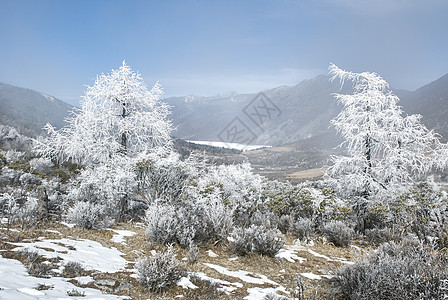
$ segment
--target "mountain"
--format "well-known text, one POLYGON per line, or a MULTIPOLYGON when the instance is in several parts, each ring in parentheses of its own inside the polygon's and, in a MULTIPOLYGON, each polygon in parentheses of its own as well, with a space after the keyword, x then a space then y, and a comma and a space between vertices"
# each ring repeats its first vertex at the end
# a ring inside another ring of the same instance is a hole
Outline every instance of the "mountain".
POLYGON ((400 105, 402 105, 405 111, 410 114, 422 114, 422 121, 429 129, 433 129, 440 134, 441 134, 444 139, 448 139, 448 73, 442 77, 412 92, 404 91, 397 91, 397 95, 401 98, 400 105))
MULTIPOLYGON (((323 134, 328 132, 329 122, 340 110, 331 93, 340 92, 340 84, 336 82, 330 82, 328 76, 321 75, 313 79, 304 81, 294 86, 282 86, 259 93, 249 94, 238 94, 234 92, 227 94, 210 97, 193 96, 168 98, 164 99, 172 108, 172 118, 177 130, 174 134, 179 138, 195 140, 206 140, 232 142, 240 142, 236 140, 227 140, 228 133, 246 131, 245 141, 252 144, 281 145, 323 134)), ((342 92, 348 92, 345 86, 342 92)))
POLYGON ((41 133, 43 128, 47 122, 58 128, 65 126, 64 120, 73 108, 72 106, 60 100, 53 97, 33 90, 14 86, 0 82, 0 124, 14 127, 22 134, 30 136, 35 136, 41 133))
MULTIPOLYGON (((192 95, 185 97, 176 97, 163 99, 172 106, 172 118, 177 130, 174 134, 180 138, 194 140, 204 140, 234 142, 235 133, 243 131, 244 143, 276 146, 288 144, 329 133, 330 120, 338 114, 341 108, 331 94, 336 93, 351 93, 351 84, 346 84, 341 88, 339 81, 331 82, 328 76, 320 75, 313 79, 304 81, 294 86, 282 86, 259 93, 247 94, 238 94, 234 92, 208 97, 192 95)), ((399 105, 403 106, 405 113, 412 114, 417 113, 423 115, 422 121, 428 128, 433 129, 448 139, 448 74, 414 91, 398 90, 394 91, 401 99, 399 105)))

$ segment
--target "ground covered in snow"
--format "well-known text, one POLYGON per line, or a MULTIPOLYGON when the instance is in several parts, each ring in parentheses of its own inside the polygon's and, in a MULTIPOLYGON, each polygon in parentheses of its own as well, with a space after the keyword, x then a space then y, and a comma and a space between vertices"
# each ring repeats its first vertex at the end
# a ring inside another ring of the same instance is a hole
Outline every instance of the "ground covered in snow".
POLYGON ((67 224, 56 224, 52 223, 33 230, 21 231, 18 227, 13 230, 0 229, 0 299, 179 299, 246 299, 253 300, 262 299, 268 295, 276 295, 291 299, 294 289, 294 280, 298 276, 304 281, 305 293, 309 295, 324 292, 325 286, 337 267, 351 262, 359 248, 354 251, 350 248, 337 248, 329 244, 317 241, 313 244, 304 245, 289 239, 283 248, 272 258, 255 254, 243 257, 234 256, 221 244, 200 247, 199 261, 188 265, 185 250, 177 248, 178 258, 187 272, 175 285, 158 294, 150 293, 143 288, 136 279, 134 264, 137 259, 144 256, 150 257, 157 250, 164 250, 161 246, 149 243, 144 234, 145 229, 139 224, 128 224, 105 230, 83 230, 71 227, 67 224), (47 265, 44 273, 31 276, 27 270, 31 268, 28 256, 35 251, 38 255, 40 264, 47 265), (74 262, 78 263, 81 270, 76 274, 70 274, 68 266, 74 262))

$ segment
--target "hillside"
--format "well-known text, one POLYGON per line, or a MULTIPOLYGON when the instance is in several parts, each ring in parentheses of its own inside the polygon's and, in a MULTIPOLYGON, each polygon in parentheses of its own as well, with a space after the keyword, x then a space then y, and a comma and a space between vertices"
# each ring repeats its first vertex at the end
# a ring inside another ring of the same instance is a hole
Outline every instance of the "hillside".
POLYGON ((236 117, 252 132, 255 137, 250 144, 281 145, 291 143, 328 132, 329 120, 335 116, 339 110, 331 94, 340 91, 340 86, 338 82, 330 82, 328 76, 321 75, 313 79, 304 81, 294 86, 282 86, 262 92, 268 99, 266 103, 272 114, 268 116, 263 104, 257 100, 258 93, 250 94, 238 94, 233 92, 228 94, 209 97, 192 96, 169 98, 164 100, 173 107, 172 117, 174 124, 178 128, 174 135, 180 138, 194 140, 223 140, 222 132, 236 117), (261 118, 253 114, 256 110, 265 117, 261 118))
POLYGON ((442 77, 420 88, 413 92, 405 92, 401 91, 397 93, 400 97, 402 101, 400 103, 408 114, 421 114, 423 123, 429 128, 434 130, 442 135, 446 140, 448 136, 448 73, 442 77))
POLYGON ((48 95, 33 90, 14 86, 0 82, 0 124, 14 127, 21 133, 30 136, 34 136, 40 134, 47 121, 58 128, 64 126, 64 119, 74 107, 60 100, 48 95))
MULTIPOLYGON (((329 121, 339 113, 340 109, 332 95, 334 93, 351 93, 351 86, 347 83, 342 89, 338 81, 330 82, 328 76, 320 75, 313 79, 304 81, 294 86, 282 86, 262 92, 266 95, 271 115, 267 116, 266 108, 257 99, 258 93, 250 94, 239 94, 234 92, 211 97, 193 96, 167 98, 165 101, 172 106, 172 116, 174 124, 177 128, 175 135, 180 138, 194 140, 228 141, 222 133, 231 128, 232 120, 239 118, 236 129, 249 129, 250 144, 263 144, 276 146, 288 144, 329 133, 329 121), (257 115, 249 114, 258 108, 258 114, 266 116, 261 119, 257 115)), ((414 91, 397 90, 396 94, 401 98, 400 104, 404 109, 406 113, 413 114, 418 113, 423 115, 423 122, 429 128, 435 130, 444 136, 448 136, 448 122, 446 118, 448 111, 448 74, 414 91)))

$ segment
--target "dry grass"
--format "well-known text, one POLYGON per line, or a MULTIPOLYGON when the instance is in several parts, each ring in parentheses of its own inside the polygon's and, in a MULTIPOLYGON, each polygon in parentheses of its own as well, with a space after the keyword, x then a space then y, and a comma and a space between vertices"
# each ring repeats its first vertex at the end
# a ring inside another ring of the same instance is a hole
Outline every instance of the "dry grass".
POLYGON ((323 176, 325 172, 325 168, 313 168, 315 169, 310 169, 301 171, 293 172, 289 174, 286 175, 286 178, 290 180, 314 180, 319 178, 323 176))
MULTIPOLYGON (((178 295, 184 295, 184 299, 243 299, 247 294, 247 289, 254 287, 277 287, 270 284, 258 285, 245 282, 238 278, 224 275, 205 265, 207 263, 218 265, 233 271, 241 270, 255 274, 261 274, 282 286, 288 291, 292 291, 294 287, 293 282, 297 274, 309 272, 319 275, 324 271, 328 274, 334 272, 342 263, 338 261, 329 261, 324 258, 313 255, 303 248, 296 251, 297 256, 307 259, 302 263, 297 261, 293 263, 280 259, 254 254, 232 260, 236 256, 229 252, 225 245, 221 244, 203 246, 199 248, 200 254, 197 263, 189 265, 185 259, 188 251, 175 246, 179 258, 183 263, 183 268, 190 272, 202 272, 213 278, 234 282, 239 282, 245 286, 242 288, 238 288, 229 295, 224 294, 206 282, 194 281, 198 289, 184 289, 178 286, 173 286, 161 293, 151 293, 144 289, 135 278, 131 277, 133 264, 141 256, 151 256, 151 250, 162 250, 166 248, 156 244, 150 243, 145 235, 145 230, 140 223, 119 224, 113 229, 128 230, 135 232, 135 236, 125 237, 126 244, 116 243, 111 240, 115 232, 108 230, 87 230, 75 228, 70 228, 58 223, 45 223, 32 230, 20 232, 11 232, 6 236, 4 230, 0 230, 1 235, 0 246, 2 256, 13 259, 24 260, 13 250, 14 246, 8 242, 27 241, 33 241, 41 238, 58 239, 62 238, 95 240, 106 247, 114 247, 124 253, 123 258, 130 262, 125 271, 112 273, 88 272, 95 280, 104 279, 112 279, 127 284, 129 288, 123 288, 119 293, 137 300, 142 299, 172 299, 178 295), (206 251, 211 250, 219 256, 211 258, 206 251), (61 233, 48 231, 48 229, 54 230, 61 233)), ((356 255, 351 248, 339 248, 317 241, 314 246, 308 248, 318 253, 333 258, 340 258, 353 261, 356 255)), ((306 297, 320 299, 324 297, 330 283, 325 279, 314 281, 303 277, 306 297)), ((287 235, 286 245, 292 245, 294 239, 287 235)), ((91 283, 86 286, 77 285, 81 287, 101 288, 91 283)))

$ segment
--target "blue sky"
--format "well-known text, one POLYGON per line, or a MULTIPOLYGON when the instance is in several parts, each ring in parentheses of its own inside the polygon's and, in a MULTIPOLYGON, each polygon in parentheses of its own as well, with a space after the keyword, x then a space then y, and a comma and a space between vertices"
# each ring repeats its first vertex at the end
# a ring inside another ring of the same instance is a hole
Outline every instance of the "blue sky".
POLYGON ((254 92, 284 84, 292 85, 326 72, 330 61, 344 69, 355 71, 373 71, 379 73, 395 88, 415 89, 448 73, 448 0, 283 0, 272 1, 228 0, 145 1, 129 0, 0 0, 0 81, 41 91, 76 105, 88 85, 92 85, 97 74, 104 73, 119 67, 123 59, 135 70, 140 71, 148 87, 160 80, 167 96, 195 94, 208 95, 229 91, 254 92))

